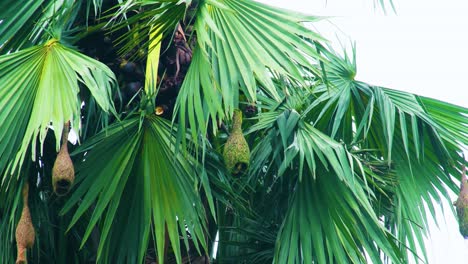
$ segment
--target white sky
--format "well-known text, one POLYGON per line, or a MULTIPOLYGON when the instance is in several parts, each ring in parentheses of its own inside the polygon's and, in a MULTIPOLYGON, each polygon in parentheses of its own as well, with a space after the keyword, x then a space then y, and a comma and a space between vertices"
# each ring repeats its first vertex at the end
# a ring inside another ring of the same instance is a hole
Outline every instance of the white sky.
MULTIPOLYGON (((262 2, 317 16, 332 16, 330 22, 321 22, 315 25, 316 30, 329 39, 337 51, 341 46, 337 38, 344 44, 348 44, 352 41, 356 42, 358 72, 356 78, 369 83, 414 93, 468 107, 468 35, 468 0, 394 0, 397 15, 389 9, 385 16, 379 7, 374 8, 373 0, 258 0, 262 2)), ((456 220, 451 214, 449 206, 445 205, 446 217, 439 210, 437 218, 440 228, 431 222, 430 235, 426 243, 430 264, 468 264, 468 243, 459 234, 456 220)))

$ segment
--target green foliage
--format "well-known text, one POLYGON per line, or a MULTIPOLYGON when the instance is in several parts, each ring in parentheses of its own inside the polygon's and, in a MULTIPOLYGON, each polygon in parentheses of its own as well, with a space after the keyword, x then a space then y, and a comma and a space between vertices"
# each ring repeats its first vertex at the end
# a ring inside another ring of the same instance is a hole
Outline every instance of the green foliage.
POLYGON ((53 125, 56 142, 56 149, 58 150, 64 123, 71 119, 74 128, 78 128, 80 117, 79 83, 85 85, 91 92, 94 98, 104 111, 110 111, 113 105, 109 98, 116 77, 107 66, 61 44, 56 39, 51 39, 44 44, 36 46, 17 52, 0 56, 0 81, 2 85, 0 92, 0 105, 2 109, 0 117, 3 121, 0 126, 2 141, 0 145, 0 171, 6 175, 2 177, 2 185, 9 181, 9 175, 14 172, 22 164, 29 146, 32 142, 32 159, 36 159, 35 146, 37 137, 42 147, 49 125, 53 125))
POLYGON ((87 210, 93 205, 94 210, 82 242, 84 244, 95 228, 100 230, 101 237, 97 255, 98 262, 109 263, 141 263, 145 255, 152 222, 155 227, 167 227, 154 229, 154 236, 158 251, 159 260, 162 264, 164 260, 165 233, 167 232, 176 257, 180 260, 180 247, 179 236, 184 237, 184 241, 188 245, 186 230, 190 233, 198 251, 200 249, 197 243, 201 242, 202 247, 206 248, 204 237, 205 223, 204 209, 195 188, 196 174, 191 173, 194 169, 192 164, 180 154, 174 154, 174 139, 171 135, 171 128, 167 121, 154 116, 149 116, 144 118, 140 129, 138 116, 113 125, 89 140, 78 149, 78 153, 86 153, 83 158, 84 162, 77 166, 77 176, 78 186, 63 209, 64 214, 76 205, 78 206, 70 225, 74 226, 87 210))
MULTIPOLYGON (((461 156, 468 143, 468 109, 428 98, 369 84, 356 80, 355 50, 341 54, 326 46, 326 40, 305 26, 303 22, 316 22, 319 18, 283 10, 249 0, 153 1, 3 1, 0 6, 0 136, 0 263, 13 263, 16 257, 15 230, 22 211, 21 190, 26 181, 30 186, 30 209, 36 233, 35 247, 28 251, 30 263, 195 263, 211 258, 214 263, 406 263, 412 260, 427 262, 424 241, 428 228, 428 217, 434 216, 437 206, 450 201, 449 192, 458 190, 456 178, 467 161, 461 156), (69 146, 76 173, 75 183, 68 195, 59 198, 52 192, 52 170, 60 143, 63 125, 69 119, 79 143, 69 146), (227 154, 242 154, 236 158, 250 165, 242 177, 233 177, 233 162, 227 154), (242 152, 230 145, 234 135, 241 136, 242 152), (145 58, 156 45, 160 50, 149 64, 145 58), (225 127, 234 112, 233 130, 230 137, 225 127)), ((458 215, 463 233, 466 214, 459 205, 458 215)))
MULTIPOLYGON (((286 76, 291 81, 304 83, 304 75, 311 72, 319 73, 313 64, 321 58, 314 47, 304 39, 323 40, 320 35, 306 28, 301 22, 307 21, 314 22, 320 18, 295 13, 275 8, 249 0, 225 0, 200 1, 197 13, 194 28, 197 35, 196 39, 198 45, 184 83, 177 99, 176 111, 179 115, 179 124, 189 124, 192 130, 193 140, 197 139, 197 133, 206 134, 207 122, 211 119, 213 129, 216 129, 216 120, 231 116, 239 103, 239 97, 240 91, 247 96, 249 102, 256 102, 259 90, 272 96, 276 101, 280 100, 277 88, 270 77, 272 73, 286 76)), ((181 133, 186 130, 182 126, 181 133)))

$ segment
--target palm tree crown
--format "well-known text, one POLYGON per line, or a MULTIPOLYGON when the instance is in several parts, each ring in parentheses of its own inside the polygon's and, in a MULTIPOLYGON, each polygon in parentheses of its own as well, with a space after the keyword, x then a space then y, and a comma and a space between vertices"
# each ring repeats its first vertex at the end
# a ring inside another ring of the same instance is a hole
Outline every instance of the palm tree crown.
MULTIPOLYGON (((327 40, 303 24, 323 19, 273 7, 250 0, 131 0, 21 1, 5 0, 0 5, 0 206, 0 263, 37 263, 406 263, 410 260, 427 262, 423 241, 428 229, 427 210, 433 214, 437 202, 450 201, 449 191, 459 192, 459 179, 467 163, 462 154, 467 145, 468 109, 436 100, 356 80, 355 50, 338 52, 327 46, 327 40)), ((462 234, 466 236, 468 201, 464 186, 456 204, 462 234)), ((462 176, 462 186, 466 185, 466 176, 462 176)))

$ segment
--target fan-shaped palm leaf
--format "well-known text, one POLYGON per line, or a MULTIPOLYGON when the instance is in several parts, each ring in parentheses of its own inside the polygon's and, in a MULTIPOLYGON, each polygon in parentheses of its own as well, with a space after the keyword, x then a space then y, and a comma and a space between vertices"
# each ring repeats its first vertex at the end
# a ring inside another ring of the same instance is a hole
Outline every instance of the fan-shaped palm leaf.
POLYGON ((384 227, 379 221, 370 201, 375 197, 373 192, 365 182, 364 164, 351 154, 347 152, 344 145, 340 144, 317 130, 309 124, 304 124, 299 115, 294 110, 285 112, 276 119, 276 125, 255 151, 254 157, 262 167, 271 160, 270 170, 279 177, 289 177, 295 184, 288 212, 278 235, 276 247, 275 262, 282 263, 312 262, 316 261, 320 263, 330 262, 343 263, 343 262, 364 263, 366 258, 363 252, 367 252, 374 262, 380 263, 380 250, 398 264, 401 259, 400 252, 396 249, 396 240, 384 227), (274 146, 277 142, 283 142, 282 148, 272 148, 268 152, 264 148, 264 144, 274 146))
POLYGON ((191 5, 191 0, 166 0, 164 1, 133 0, 127 1, 120 4, 117 11, 111 15, 111 20, 109 25, 114 32, 126 28, 130 28, 117 39, 117 44, 122 46, 120 53, 125 54, 131 52, 137 44, 151 49, 161 41, 161 35, 164 35, 168 32, 172 33, 179 21, 183 19, 185 15, 187 7, 191 5))
POLYGON ((197 133, 205 134, 210 117, 215 130, 217 126, 217 120, 232 116, 233 110, 238 107, 240 91, 245 94, 250 102, 256 102, 258 87, 279 102, 278 88, 272 82, 272 73, 285 76, 291 81, 304 83, 303 75, 312 72, 318 73, 312 65, 321 58, 314 46, 310 44, 304 39, 323 40, 320 36, 302 25, 302 21, 317 21, 318 17, 306 16, 275 8, 252 1, 212 0, 200 2, 194 27, 196 31, 198 45, 191 64, 178 97, 175 110, 179 115, 179 123, 183 125, 189 124, 195 137, 197 133))
MULTIPOLYGON (((328 84, 312 88, 318 95, 310 98, 310 106, 302 113, 302 117, 313 122, 314 126, 342 141, 353 151, 367 154, 359 157, 364 160, 360 166, 369 167, 363 171, 365 175, 372 171, 376 171, 375 162, 386 160, 388 168, 379 173, 396 175, 398 181, 393 184, 384 184, 386 190, 376 190, 394 201, 386 202, 385 224, 401 243, 401 251, 408 260, 406 247, 415 252, 423 241, 423 236, 428 227, 424 205, 428 203, 430 212, 434 213, 433 200, 440 201, 442 197, 449 199, 445 186, 455 190, 455 184, 449 174, 458 175, 458 170, 452 166, 460 167, 460 163, 466 163, 459 155, 461 147, 466 141, 466 129, 468 125, 466 119, 467 109, 402 92, 380 87, 371 86, 354 80, 355 70, 354 61, 347 59, 340 59, 334 55, 327 54, 331 62, 325 66, 328 84), (428 113, 424 106, 426 100, 429 107, 440 107, 440 114, 435 114, 435 109, 428 113), (448 132, 442 124, 449 124, 452 132, 448 132), (327 120, 333 120, 332 124, 327 120)), ((296 153, 305 142, 300 142, 298 136, 285 153, 285 161, 294 160, 288 153, 296 153)), ((318 155, 317 160, 332 162, 331 157, 322 158, 318 155)), ((373 202, 374 210, 379 210, 382 204, 373 202)), ((307 149, 315 149, 309 142, 307 149)), ((299 163, 299 172, 303 165, 299 163)), ((309 130, 308 135, 312 135, 309 130)))
POLYGON ((140 119, 136 117, 114 124, 81 147, 81 152, 85 153, 83 164, 77 164, 77 176, 78 186, 63 211, 68 212, 74 205, 80 204, 70 225, 75 224, 86 211, 95 203, 94 212, 87 229, 83 242, 85 242, 97 224, 101 233, 101 240, 98 253, 98 261, 106 263, 141 263, 145 254, 152 224, 153 222, 159 261, 163 264, 164 258, 165 233, 167 232, 178 263, 182 262, 179 236, 183 236, 188 247, 187 231, 195 244, 196 250, 200 250, 199 243, 206 249, 204 237, 205 225, 205 217, 204 210, 196 190, 197 175, 192 164, 180 154, 174 154, 174 139, 171 135, 171 127, 165 120, 155 116, 149 116, 143 119, 141 129, 139 129, 140 119))
MULTIPOLYGON (((6 165, 11 161, 9 173, 13 172, 23 161, 28 147, 32 143, 32 157, 35 158, 35 151, 36 137, 43 144, 48 128, 53 125, 56 141, 56 147, 59 147, 63 125, 67 120, 72 120, 74 128, 79 128, 81 102, 78 97, 80 83, 84 84, 90 91, 104 111, 112 110, 113 105, 110 100, 111 88, 115 81, 115 77, 111 70, 101 63, 96 61, 60 44, 57 40, 53 39, 43 45, 35 46, 25 50, 0 57, 0 81, 2 85, 0 89, 0 106, 2 110, 0 117, 3 121, 0 125, 0 172, 5 172, 6 165)), ((8 177, 2 179, 3 184, 8 177)))
POLYGON ((73 17, 72 12, 76 12, 79 10, 71 7, 76 7, 74 1, 53 1, 49 0, 29 1, 25 1, 5 0, 0 3, 0 19, 1 23, 0 30, 0 54, 4 54, 37 44, 45 37, 49 38, 47 34, 55 27, 66 28, 71 25, 73 21, 68 18, 73 17), (45 29, 51 30, 49 32, 45 29))

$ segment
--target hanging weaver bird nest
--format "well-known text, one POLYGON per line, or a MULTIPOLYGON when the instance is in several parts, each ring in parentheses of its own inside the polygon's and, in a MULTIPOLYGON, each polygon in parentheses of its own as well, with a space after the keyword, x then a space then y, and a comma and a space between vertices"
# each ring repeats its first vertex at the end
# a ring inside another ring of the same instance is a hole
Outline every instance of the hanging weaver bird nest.
POLYGON ((69 191, 73 183, 75 178, 74 171, 74 167, 68 151, 67 142, 68 144, 68 135, 70 127, 70 122, 66 122, 63 129, 62 138, 62 143, 61 147, 54 164, 52 174, 52 179, 53 189, 55 193, 59 196, 66 195, 69 191))
POLYGON ((455 205, 457 213, 459 225, 459 228, 460 232, 465 239, 468 239, 468 186, 466 172, 466 166, 463 166, 463 171, 461 177, 461 182, 460 193, 458 198, 454 205, 455 205))
POLYGON ((21 216, 16 229, 17 256, 16 264, 23 264, 27 263, 27 249, 32 247, 34 243, 35 237, 35 231, 33 226, 30 212, 28 202, 29 184, 26 182, 23 188, 22 194, 23 198, 23 208, 21 216))
POLYGON ((242 126, 242 113, 239 109, 234 110, 232 130, 224 147, 223 153, 225 164, 229 172, 234 175, 239 175, 246 171, 248 167, 250 158, 250 150, 248 145, 244 137, 241 126, 242 126))

